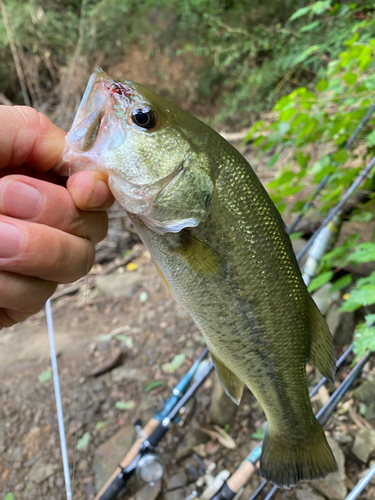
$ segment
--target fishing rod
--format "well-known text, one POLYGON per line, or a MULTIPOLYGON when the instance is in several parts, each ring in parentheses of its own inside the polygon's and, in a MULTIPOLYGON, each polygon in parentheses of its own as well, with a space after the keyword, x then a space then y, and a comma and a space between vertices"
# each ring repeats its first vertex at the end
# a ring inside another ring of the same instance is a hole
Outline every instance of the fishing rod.
MULTIPOLYGON (((258 468, 257 462, 259 461, 262 450, 262 442, 254 448, 245 459, 240 466, 224 483, 220 490, 213 496, 211 500, 232 500, 239 491, 249 480, 253 474, 258 468)), ((338 369, 352 352, 353 350, 353 345, 350 345, 336 362, 336 368, 338 369)), ((312 398, 317 393, 319 389, 327 380, 324 376, 321 379, 309 393, 309 397, 312 398)), ((268 483, 265 481, 261 482, 262 488, 257 488, 253 494, 253 495, 257 495, 263 488, 268 483)), ((250 498, 255 498, 255 496, 250 498)))
POLYGON ((310 238, 302 249, 297 256, 297 261, 299 261, 306 252, 312 245, 316 239, 326 226, 333 220, 335 216, 339 214, 341 210, 354 191, 367 176, 375 164, 375 155, 364 170, 359 174, 355 180, 351 185, 341 200, 336 206, 330 213, 324 221, 320 227, 310 238))
POLYGON ((206 347, 201 355, 187 373, 180 381, 172 391, 172 395, 167 401, 163 409, 152 419, 148 423, 143 430, 142 437, 138 439, 94 500, 114 500, 119 493, 124 490, 130 477, 135 473, 142 482, 152 484, 160 481, 164 474, 164 465, 160 457, 155 454, 155 448, 168 430, 171 422, 175 420, 181 409, 193 395, 202 384, 211 372, 214 366, 212 362, 205 365, 200 369, 204 359, 208 355, 208 350, 206 347), (188 387, 194 375, 197 375, 196 379, 188 390, 188 387))
MULTIPOLYGON (((321 425, 323 425, 331 414, 333 410, 352 385, 361 372, 364 366, 370 358, 373 353, 371 351, 360 359, 337 389, 334 392, 316 415, 316 417, 321 425)), ((254 493, 250 496, 249 500, 254 500, 266 485, 267 481, 264 480, 254 493)), ((277 486, 273 486, 270 491, 263 500, 270 500, 279 488, 277 486)))
MULTIPOLYGON (((301 210, 299 214, 290 226, 289 231, 291 234, 295 229, 304 216, 308 209, 312 206, 314 201, 319 194, 326 185, 332 173, 324 175, 324 177, 319 183, 311 199, 305 203, 301 210)), ((348 140, 343 150, 348 150, 352 145, 362 129, 365 125, 371 116, 375 109, 375 103, 369 109, 366 114, 358 125, 356 129, 348 140)), ((332 164, 333 167, 338 167, 338 162, 334 161, 332 164)))

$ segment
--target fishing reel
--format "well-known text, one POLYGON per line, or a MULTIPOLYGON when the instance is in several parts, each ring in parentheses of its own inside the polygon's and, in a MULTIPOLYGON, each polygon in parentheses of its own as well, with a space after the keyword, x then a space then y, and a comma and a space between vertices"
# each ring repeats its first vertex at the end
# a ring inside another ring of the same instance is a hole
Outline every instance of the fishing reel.
POLYGON ((148 452, 140 458, 136 467, 136 475, 141 482, 148 484, 151 486, 161 481, 165 473, 165 465, 161 457, 156 454, 152 452, 148 452))

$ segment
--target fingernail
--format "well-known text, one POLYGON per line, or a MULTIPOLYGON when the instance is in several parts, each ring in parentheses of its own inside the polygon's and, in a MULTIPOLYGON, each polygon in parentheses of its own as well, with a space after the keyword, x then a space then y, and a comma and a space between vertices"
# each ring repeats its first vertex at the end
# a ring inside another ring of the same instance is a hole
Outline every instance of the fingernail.
POLYGON ((10 180, 4 188, 3 203, 3 213, 12 217, 23 219, 33 219, 38 216, 42 208, 43 200, 41 193, 35 188, 22 182, 10 180))
POLYGON ((108 195, 108 185, 103 181, 98 178, 95 182, 88 199, 87 204, 87 208, 96 208, 100 206, 105 202, 108 195))
POLYGON ((17 227, 10 224, 4 222, 0 222, 0 258, 8 258, 16 256, 20 251, 24 243, 24 236, 21 230, 17 227))

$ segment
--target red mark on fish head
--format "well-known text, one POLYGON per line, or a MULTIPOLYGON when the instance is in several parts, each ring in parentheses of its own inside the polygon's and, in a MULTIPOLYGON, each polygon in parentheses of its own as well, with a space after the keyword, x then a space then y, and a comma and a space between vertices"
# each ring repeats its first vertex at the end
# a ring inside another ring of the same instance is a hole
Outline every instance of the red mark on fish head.
POLYGON ((123 84, 116 82, 112 82, 111 84, 110 91, 111 95, 117 97, 125 97, 127 98, 134 94, 134 93, 130 88, 123 84))

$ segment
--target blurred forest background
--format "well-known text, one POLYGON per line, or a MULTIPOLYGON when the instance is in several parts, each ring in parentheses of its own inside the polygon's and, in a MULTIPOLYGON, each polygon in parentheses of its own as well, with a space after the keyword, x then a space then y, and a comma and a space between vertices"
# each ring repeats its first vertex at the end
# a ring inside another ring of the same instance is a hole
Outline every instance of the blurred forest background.
MULTIPOLYGON (((328 174, 330 179, 316 207, 321 217, 336 203, 375 151, 375 117, 370 118, 353 148, 348 152, 343 146, 373 103, 375 96, 375 3, 323 0, 312 3, 304 0, 281 0, 264 2, 259 0, 71 0, 0 0, 0 101, 4 104, 28 104, 49 115, 54 122, 65 129, 69 128, 92 70, 101 67, 116 79, 129 79, 145 84, 212 125, 232 131, 250 129, 245 139, 259 156, 265 155, 269 168, 279 168, 276 177, 267 187, 280 211, 298 212, 312 193, 311 186, 315 186, 328 174)), ((375 245, 372 240, 364 242, 352 233, 335 252, 324 259, 317 281, 312 282, 311 291, 332 280, 336 289, 348 290, 352 280, 351 275, 342 275, 341 270, 346 266, 375 261, 375 245)), ((344 306, 345 310, 365 309, 368 325, 375 317, 370 307, 375 303, 375 272, 358 281, 344 306)), ((373 183, 371 174, 364 187, 368 191, 366 202, 352 212, 351 219, 368 222, 373 219, 373 183)), ((359 354, 366 346, 375 348, 375 329, 367 327, 359 354)))

